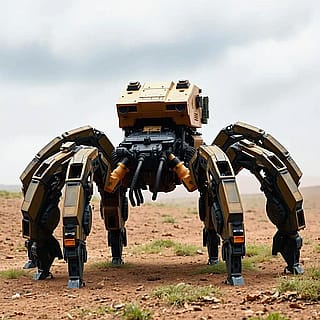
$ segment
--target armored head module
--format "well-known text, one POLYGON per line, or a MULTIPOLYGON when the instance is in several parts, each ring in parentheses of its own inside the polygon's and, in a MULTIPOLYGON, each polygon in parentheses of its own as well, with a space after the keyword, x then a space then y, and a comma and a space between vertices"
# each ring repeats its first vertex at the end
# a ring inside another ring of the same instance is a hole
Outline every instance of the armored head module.
POLYGON ((201 90, 196 85, 192 84, 187 80, 181 80, 177 83, 172 82, 166 82, 146 83, 142 85, 138 82, 130 82, 126 89, 118 100, 117 107, 120 128, 142 127, 148 125, 156 125, 169 124, 180 125, 192 128, 198 128, 207 123, 208 115, 208 97, 200 97, 201 90))

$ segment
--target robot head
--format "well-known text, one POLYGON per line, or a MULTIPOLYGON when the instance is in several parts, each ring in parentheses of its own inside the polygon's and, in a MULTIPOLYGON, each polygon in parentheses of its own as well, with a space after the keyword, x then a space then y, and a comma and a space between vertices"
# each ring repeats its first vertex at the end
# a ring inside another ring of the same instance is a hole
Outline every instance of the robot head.
POLYGON ((117 105, 117 109, 119 120, 119 128, 128 128, 136 126, 138 121, 146 125, 151 122, 169 120, 176 125, 183 125, 188 127, 199 128, 206 123, 209 116, 208 109, 208 97, 204 97, 200 96, 201 90, 197 86, 192 84, 187 80, 181 80, 177 83, 171 82, 166 82, 146 83, 142 85, 138 82, 130 82, 126 89, 119 98, 117 105))

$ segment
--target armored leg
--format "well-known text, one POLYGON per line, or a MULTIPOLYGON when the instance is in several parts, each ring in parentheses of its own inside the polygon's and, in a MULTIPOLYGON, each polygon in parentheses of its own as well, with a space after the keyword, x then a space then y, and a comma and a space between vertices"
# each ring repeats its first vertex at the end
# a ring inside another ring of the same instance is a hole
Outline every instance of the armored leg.
POLYGON ((122 253, 123 247, 127 245, 126 232, 125 226, 119 230, 109 230, 108 233, 108 244, 111 248, 112 258, 112 264, 115 265, 120 265, 124 263, 122 257, 122 253))
POLYGON ((59 243, 52 234, 58 224, 60 216, 60 212, 57 205, 60 196, 60 192, 55 192, 52 190, 45 199, 43 206, 37 212, 36 219, 28 220, 27 228, 23 228, 24 235, 29 238, 25 244, 27 248, 29 261, 23 266, 26 269, 37 267, 38 271, 34 274, 34 279, 39 280, 45 279, 49 276, 51 276, 50 269, 55 258, 62 259, 62 254, 59 243), (30 235, 33 237, 30 239, 30 235))
POLYGON ((68 288, 79 288, 84 285, 83 278, 84 263, 87 261, 86 238, 90 233, 92 224, 92 212, 90 202, 93 191, 93 173, 98 160, 98 155, 97 148, 87 148, 80 149, 71 160, 68 167, 65 191, 63 214, 63 231, 64 257, 68 265, 69 277, 68 288))
POLYGON ((207 248, 208 256, 208 264, 214 264, 218 263, 218 248, 220 244, 220 239, 215 229, 211 215, 211 210, 210 206, 208 202, 208 191, 204 190, 200 195, 199 200, 199 216, 200 220, 204 222, 203 235, 203 246, 207 248))
POLYGON ((128 217, 128 200, 125 194, 125 190, 118 190, 114 193, 104 192, 101 201, 101 205, 102 215, 108 235, 108 246, 111 247, 112 260, 112 264, 117 265, 123 264, 122 253, 123 247, 127 246, 127 238, 126 233, 125 222, 128 217))
POLYGON ((260 129, 244 123, 239 122, 222 130, 213 143, 218 145, 225 151, 229 158, 236 175, 241 169, 245 168, 255 175, 261 185, 261 189, 264 193, 267 199, 266 206, 266 211, 269 218, 278 230, 273 239, 273 247, 272 251, 275 256, 279 251, 287 264, 286 270, 290 272, 298 274, 303 273, 303 270, 299 263, 300 251, 302 244, 302 239, 297 232, 305 227, 305 221, 304 212, 302 207, 303 199, 298 187, 302 173, 297 165, 288 152, 274 137, 260 129))
POLYGON ((218 262, 218 248, 220 239, 219 235, 223 240, 222 255, 223 259, 226 263, 228 273, 227 282, 233 285, 240 285, 244 283, 241 273, 241 260, 245 253, 245 241, 243 221, 243 212, 235 177, 230 163, 227 157, 222 150, 215 146, 200 146, 198 152, 190 162, 192 175, 197 178, 197 185, 201 186, 199 202, 199 215, 205 226, 203 236, 203 244, 208 248, 209 264, 218 262))
POLYGON ((77 245, 73 247, 65 247, 64 251, 64 255, 65 259, 68 264, 68 274, 69 272, 68 288, 80 288, 84 286, 83 277, 84 264, 87 260, 87 256, 86 245, 84 241, 79 241, 77 245))
POLYGON ((76 288, 83 286, 83 274, 84 264, 87 259, 86 245, 85 241, 90 232, 92 220, 92 214, 90 204, 92 193, 93 180, 97 183, 99 190, 103 189, 108 182, 108 177, 111 169, 110 158, 113 147, 107 137, 101 132, 90 127, 82 127, 65 133, 61 136, 54 139, 42 149, 38 153, 30 163, 20 177, 23 184, 24 199, 21 210, 23 215, 22 224, 23 236, 28 239, 26 243, 29 261, 25 264, 24 268, 38 267, 38 271, 35 276, 36 279, 41 280, 51 275, 50 268, 55 257, 63 258, 58 241, 52 235, 60 220, 60 213, 58 205, 63 187, 65 184, 65 193, 63 207, 63 235, 64 257, 68 264, 69 274, 69 287, 76 288))
POLYGON ((208 255, 208 263, 209 265, 213 264, 217 264, 219 260, 218 257, 218 248, 220 244, 220 239, 215 230, 213 229, 208 229, 204 228, 203 231, 203 246, 207 247, 208 255))

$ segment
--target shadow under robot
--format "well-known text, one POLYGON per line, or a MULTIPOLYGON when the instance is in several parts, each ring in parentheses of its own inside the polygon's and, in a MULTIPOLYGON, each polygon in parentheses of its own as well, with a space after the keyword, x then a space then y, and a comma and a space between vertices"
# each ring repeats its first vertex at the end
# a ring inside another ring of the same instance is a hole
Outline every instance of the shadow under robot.
POLYGON ((40 280, 51 276, 50 268, 55 258, 64 258, 68 265, 68 288, 78 288, 82 286, 84 264, 87 260, 86 239, 90 232, 92 223, 92 211, 90 203, 93 192, 93 181, 96 185, 101 196, 100 209, 108 235, 108 244, 111 248, 113 264, 122 264, 122 248, 127 245, 125 222, 128 218, 129 199, 132 206, 138 206, 143 203, 142 190, 149 189, 152 193, 152 200, 156 200, 158 192, 172 192, 177 185, 183 184, 189 192, 199 190, 199 217, 204 224, 203 233, 203 245, 207 247, 209 264, 217 264, 219 244, 222 238, 222 259, 226 262, 227 282, 233 285, 243 284, 242 269, 242 258, 245 254, 245 230, 243 220, 243 210, 235 177, 244 167, 257 177, 266 198, 266 211, 270 220, 278 228, 273 240, 272 252, 275 256, 279 251, 287 263, 286 270, 299 275, 303 270, 299 263, 302 240, 298 231, 306 226, 302 205, 303 199, 298 187, 302 173, 285 148, 271 135, 253 126, 238 122, 221 130, 210 146, 206 145, 197 129, 207 122, 209 116, 208 97, 201 96, 201 89, 186 80, 175 82, 148 83, 130 82, 116 105, 119 119, 119 126, 124 132, 124 140, 115 148, 104 133, 89 126, 71 130, 52 140, 32 160, 20 177, 23 187, 24 200, 22 206, 22 230, 28 252, 29 261, 25 264, 25 268, 38 267, 34 279, 40 280), (60 220, 59 204, 62 192, 63 252, 53 233, 60 220))

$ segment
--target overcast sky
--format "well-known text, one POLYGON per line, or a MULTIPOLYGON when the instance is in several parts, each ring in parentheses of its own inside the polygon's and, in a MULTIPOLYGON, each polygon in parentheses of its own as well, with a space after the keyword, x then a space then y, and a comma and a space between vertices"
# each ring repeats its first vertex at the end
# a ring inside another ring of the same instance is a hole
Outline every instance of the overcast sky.
POLYGON ((262 128, 276 137, 290 152, 304 173, 303 185, 320 183, 319 101, 320 97, 320 2, 304 0, 260 1, 245 0, 205 1, 172 0, 152 1, 102 1, 0 0, 0 141, 1 151, 0 184, 20 184, 19 176, 31 159, 49 140, 67 130, 89 124, 105 132, 116 146, 122 139, 122 132, 118 127, 115 106, 118 97, 129 81, 170 80, 188 79, 203 89, 203 94, 210 96, 210 121, 202 131, 206 142, 210 143, 222 127, 240 120, 262 128))

